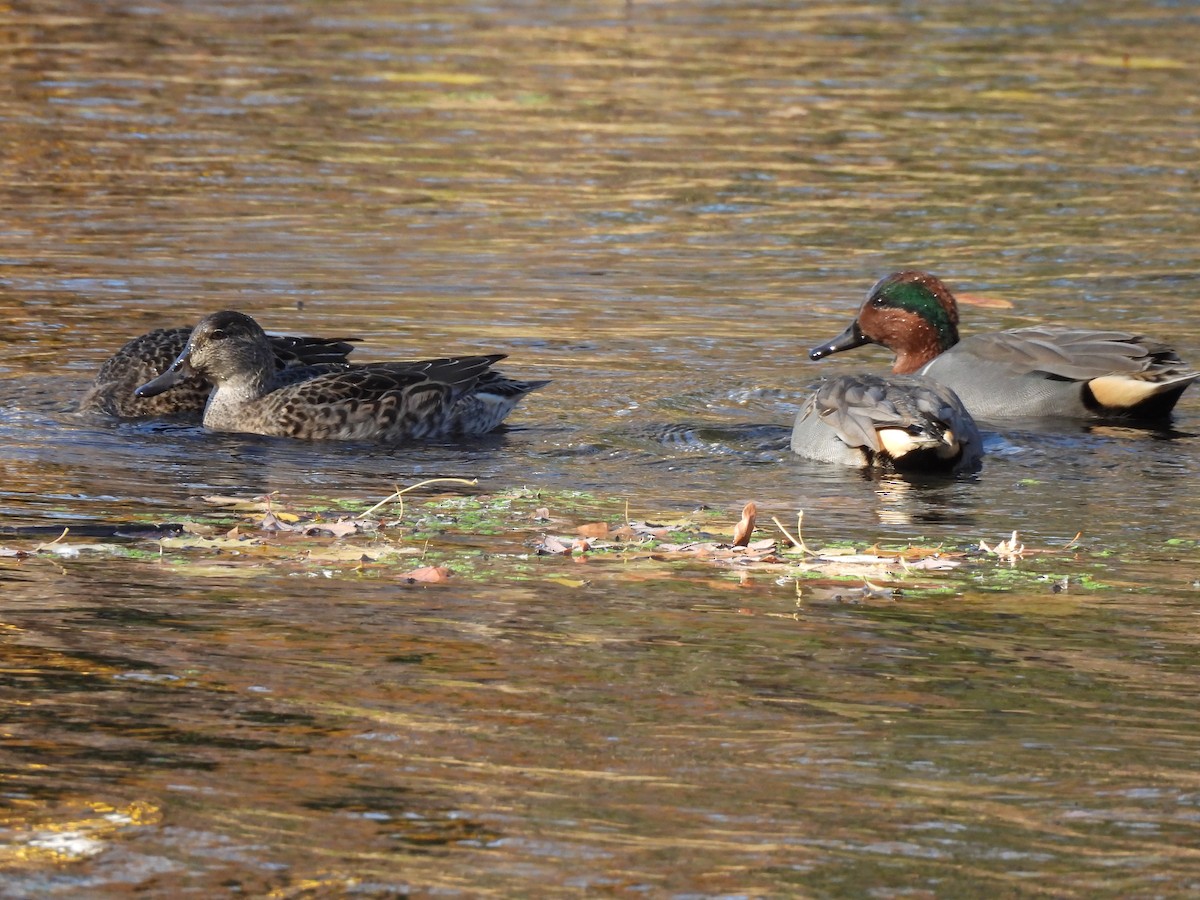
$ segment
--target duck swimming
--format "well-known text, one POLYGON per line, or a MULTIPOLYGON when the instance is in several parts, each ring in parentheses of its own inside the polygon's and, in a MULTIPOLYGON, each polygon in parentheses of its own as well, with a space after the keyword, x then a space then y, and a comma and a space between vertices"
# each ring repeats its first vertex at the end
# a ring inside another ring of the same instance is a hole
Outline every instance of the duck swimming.
POLYGON ((139 398, 153 397, 196 374, 214 385, 203 413, 203 425, 215 431, 251 433, 314 440, 365 440, 394 443, 416 440, 481 435, 496 429, 524 396, 548 383, 513 380, 490 369, 504 354, 348 366, 297 380, 277 371, 268 337, 251 317, 229 310, 206 316, 192 331, 182 351, 163 374, 134 391, 139 398))
POLYGON ((952 389, 977 419, 990 420, 1018 417, 1119 418, 1150 421, 1167 418, 1184 390, 1200 376, 1164 343, 1131 332, 1041 325, 958 338, 958 307, 952 294, 937 277, 920 271, 900 271, 875 283, 855 320, 840 336, 809 351, 812 360, 871 343, 881 344, 896 353, 893 373, 924 375, 952 389))
POLYGON ((881 376, 865 374, 834 377, 823 382, 796 417, 791 442, 792 452, 809 459, 859 467, 889 469, 905 472, 958 472, 978 469, 982 453, 982 439, 973 419, 951 390, 921 376, 881 376))
MULTIPOLYGON (((199 421, 213 385, 198 376, 184 379, 169 389, 152 397, 135 396, 135 389, 165 370, 184 349, 192 328, 182 327, 151 331, 129 341, 103 364, 79 405, 79 412, 99 413, 121 418, 171 417, 199 421)), ((353 349, 352 339, 267 335, 277 372, 288 371, 288 377, 303 379, 319 372, 336 371, 347 368, 346 357, 353 349)))

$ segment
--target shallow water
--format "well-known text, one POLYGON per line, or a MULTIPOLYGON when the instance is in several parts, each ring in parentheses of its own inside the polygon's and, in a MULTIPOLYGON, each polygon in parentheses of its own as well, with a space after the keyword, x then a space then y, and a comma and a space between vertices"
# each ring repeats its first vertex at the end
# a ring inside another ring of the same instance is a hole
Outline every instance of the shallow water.
POLYGON ((730 523, 747 499, 787 524, 803 509, 808 541, 964 546, 1019 531, 1042 555, 990 570, 891 598, 689 561, 533 558, 531 533, 460 538, 463 558, 500 558, 485 574, 421 588, 384 570, 200 558, 182 567, 103 555, 2 559, 5 726, 0 895, 447 895, 1184 896, 1197 890, 1196 511, 1200 394, 1185 395, 1170 430, 1014 426, 988 436, 985 468, 973 478, 920 484, 835 470, 787 457, 786 425, 821 374, 887 366, 884 353, 868 349, 811 365, 805 350, 841 330, 876 277, 910 265, 940 273, 964 298, 964 333, 1040 321, 1112 324, 1161 336, 1200 361, 1196 252, 1200 132, 1193 65, 1196 11, 1181 4, 759 4, 725 2, 101 4, 65 1, 4 11, 3 181, 0 502, 7 546, 36 546, 35 532, 201 516, 203 495, 281 493, 301 503, 327 497, 366 508, 401 485, 436 476, 479 477, 481 490, 589 491, 636 518, 667 519, 706 506, 730 523), (360 358, 507 351, 511 373, 555 381, 515 412, 509 434, 466 447, 327 446, 209 434, 185 425, 87 421, 71 412, 99 362, 131 335, 232 306, 281 331, 361 336, 360 358))

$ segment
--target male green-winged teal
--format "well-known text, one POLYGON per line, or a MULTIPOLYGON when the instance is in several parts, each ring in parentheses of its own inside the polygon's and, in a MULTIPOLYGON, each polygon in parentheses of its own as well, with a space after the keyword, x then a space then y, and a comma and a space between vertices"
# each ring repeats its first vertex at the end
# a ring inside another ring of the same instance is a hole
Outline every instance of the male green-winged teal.
POLYGON ((1112 417, 1147 420, 1166 419, 1185 388, 1199 377, 1200 373, 1187 366, 1169 346, 1141 335, 1114 330, 1095 330, 1040 325, 958 339, 958 305, 941 280, 923 272, 901 271, 885 277, 874 285, 853 323, 838 337, 809 351, 812 360, 869 343, 878 343, 897 353, 893 373, 919 373, 951 388, 976 418, 987 420, 1021 417, 1112 417))
POLYGON ((413 440, 478 435, 494 430, 525 395, 549 382, 521 382, 491 371, 491 365, 504 358, 503 354, 410 362, 355 365, 295 382, 278 373, 266 335, 251 317, 227 310, 207 316, 192 331, 185 347, 163 374, 136 390, 138 397, 151 397, 196 374, 215 385, 204 410, 203 424, 213 430, 290 437, 312 440, 368 440, 391 443, 413 440))
MULTIPOLYGON (((100 413, 129 419, 164 416, 200 421, 212 386, 199 375, 185 379, 154 397, 136 397, 135 389, 164 371, 184 349, 192 328, 157 329, 129 341, 102 365, 89 389, 80 402, 79 411, 100 413)), ((299 378, 346 368, 346 357, 354 349, 349 339, 339 339, 270 335, 269 340, 276 370, 288 372, 289 377, 299 378)))
POLYGON ((882 376, 863 374, 834 377, 823 382, 796 417, 790 448, 797 454, 811 459, 859 467, 892 468, 902 472, 956 472, 977 469, 982 455, 982 440, 974 421, 952 390, 921 376, 882 376))

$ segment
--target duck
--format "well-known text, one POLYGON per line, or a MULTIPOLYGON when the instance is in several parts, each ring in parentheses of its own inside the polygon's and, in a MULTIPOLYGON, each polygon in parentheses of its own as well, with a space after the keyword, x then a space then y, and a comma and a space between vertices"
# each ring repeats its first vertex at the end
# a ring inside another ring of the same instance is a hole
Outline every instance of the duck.
POLYGON ((959 312, 955 298, 940 279, 922 271, 906 270, 887 275, 873 286, 852 324, 840 336, 809 351, 812 361, 870 343, 881 344, 896 353, 893 374, 921 374, 952 389, 975 418, 986 421, 1020 418, 1110 419, 1150 422, 1167 420, 1184 390, 1200 376, 1169 345, 1133 332, 1039 325, 958 338, 959 312))
MULTIPOLYGON (((128 341, 103 363, 78 406, 79 413, 96 413, 122 419, 140 419, 167 417, 199 423, 212 386, 199 375, 185 379, 154 397, 136 397, 135 389, 165 370, 183 350, 192 331, 189 326, 153 330, 128 341)), ((326 338, 284 335, 268 335, 277 373, 287 372, 287 377, 300 379, 321 373, 347 369, 347 357, 354 348, 355 338, 326 338)))
POLYGON ((975 422, 954 392, 933 380, 919 376, 885 376, 870 374, 849 374, 825 379, 797 414, 790 443, 792 452, 807 459, 871 469, 893 469, 901 473, 956 473, 977 470, 981 465, 983 440, 975 422))
POLYGON ((482 435, 495 430, 525 395, 546 385, 547 381, 518 381, 491 370, 504 354, 432 359, 409 362, 357 364, 296 379, 277 369, 268 337, 253 317, 228 309, 206 316, 193 328, 182 351, 162 374, 136 389, 139 398, 153 397, 196 375, 214 385, 203 411, 202 424, 210 430, 316 440, 371 441, 393 444, 411 441, 482 435))

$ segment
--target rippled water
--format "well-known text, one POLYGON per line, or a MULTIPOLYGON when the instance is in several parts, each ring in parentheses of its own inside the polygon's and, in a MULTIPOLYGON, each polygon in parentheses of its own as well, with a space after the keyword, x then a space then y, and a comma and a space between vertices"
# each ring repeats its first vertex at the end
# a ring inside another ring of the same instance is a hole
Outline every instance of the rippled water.
MULTIPOLYGON (((421 589, 380 573, 104 558, 2 559, 5 705, 0 895, 448 895, 1183 896, 1198 890, 1196 551, 1200 394, 1185 395, 1171 430, 1021 428, 991 435, 978 477, 932 485, 870 478, 787 458, 786 425, 820 374, 887 365, 879 350, 808 364, 806 348, 841 331, 875 278, 914 265, 938 273, 964 295, 964 333, 1048 320, 1116 325, 1162 336, 1199 361, 1200 95, 1192 64, 1200 19, 1190 4, 744 4, 732 2, 102 3, 62 0, 1 11, 1 228, 0 505, 5 525, 78 531, 140 517, 186 520, 210 493, 332 497, 369 506, 399 485, 438 475, 479 476, 483 489, 585 490, 631 507, 633 517, 682 515, 703 504, 732 519, 748 498, 787 523, 802 509, 809 540, 962 545, 1020 530, 1031 547, 1059 549, 1082 530, 1077 549, 1016 564, 1045 578, 1006 585, 997 575, 897 599, 867 599, 704 564, 530 558, 486 577, 421 589), (84 421, 71 413, 97 365, 129 336, 232 306, 280 331, 361 336, 360 358, 502 350, 513 374, 555 380, 518 409, 507 436, 469 447, 316 446, 204 433, 188 426, 84 421)), ((523 539, 478 537, 464 552, 525 553, 523 539)))

